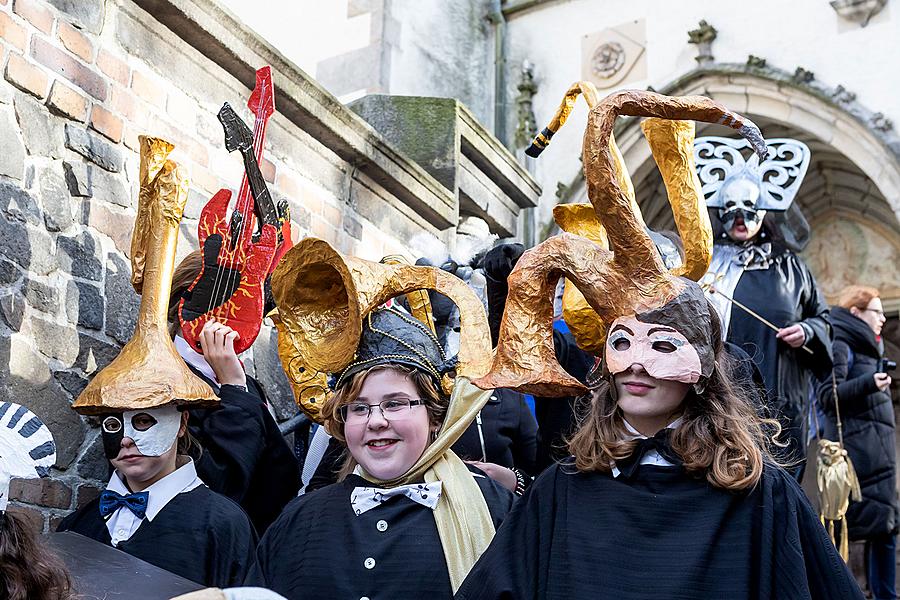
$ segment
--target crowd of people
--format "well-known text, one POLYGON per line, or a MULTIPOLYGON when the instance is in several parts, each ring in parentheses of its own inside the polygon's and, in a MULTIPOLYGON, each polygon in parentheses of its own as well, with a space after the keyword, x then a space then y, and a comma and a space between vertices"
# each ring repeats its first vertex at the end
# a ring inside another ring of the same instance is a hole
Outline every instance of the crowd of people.
MULTIPOLYGON (((891 378, 880 335, 885 316, 878 289, 850 285, 829 308, 798 252, 808 236, 784 216, 799 184, 774 201, 747 168, 706 195, 715 234, 709 273, 698 283, 673 274, 611 178, 603 179, 613 115, 673 118, 666 97, 638 92, 604 101, 590 112, 596 151, 584 153, 589 196, 607 228, 610 251, 590 249, 569 233, 527 251, 519 244, 492 241, 461 264, 411 267, 439 282, 469 268, 487 284, 455 292, 458 314, 440 331, 399 296, 362 314, 351 360, 328 375, 331 390, 312 429, 292 449, 278 428, 261 386, 246 373, 234 344, 239 333, 211 319, 199 335, 200 351, 184 340, 177 307, 202 267, 200 250, 183 259, 171 279, 167 317, 174 348, 204 391, 194 405, 120 397, 89 408, 99 419, 111 476, 104 492, 60 522, 58 531, 75 532, 211 589, 184 598, 439 598, 488 599, 567 598, 863 598, 863 593, 801 486, 812 422, 817 436, 840 440, 855 469, 863 496, 846 510, 849 540, 865 540, 868 590, 876 600, 894 598, 898 513, 891 378), (606 342, 598 358, 581 350, 561 319, 545 306, 561 274, 579 252, 595 267, 595 280, 582 279, 583 292, 606 325, 606 342), (491 361, 489 375, 470 379, 477 362, 491 361), (483 384, 492 377, 525 383, 492 388, 483 384), (536 355, 553 358, 551 365, 528 362, 536 355)), ((12 516, 0 511, 0 596, 16 600, 69 599, 78 592, 64 566, 12 516)), ((731 122, 752 150, 765 157, 765 146, 751 122, 713 103, 696 100, 675 118, 731 122)), ((285 295, 272 285, 281 318, 321 326, 334 318, 333 306, 285 295)), ((302 244, 285 254, 293 273, 317 250, 302 244)), ((703 146, 718 141, 697 139, 698 161, 703 164, 703 146)))

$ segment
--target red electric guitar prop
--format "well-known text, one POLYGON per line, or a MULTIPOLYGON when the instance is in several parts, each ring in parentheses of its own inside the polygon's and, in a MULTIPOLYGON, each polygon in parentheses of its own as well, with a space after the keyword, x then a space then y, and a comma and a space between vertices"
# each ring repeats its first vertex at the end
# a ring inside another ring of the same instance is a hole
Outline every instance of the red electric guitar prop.
POLYGON ((248 101, 248 106, 256 117, 252 133, 226 102, 217 116, 225 129, 226 150, 241 150, 245 171, 231 218, 226 218, 231 198, 231 190, 221 189, 208 202, 201 213, 198 229, 198 237, 203 256, 201 271, 179 302, 178 314, 183 337, 197 352, 202 352, 198 337, 207 321, 215 320, 231 327, 240 334, 234 346, 236 352, 241 353, 253 344, 261 327, 266 299, 266 282, 281 256, 291 247, 290 226, 287 203, 283 201, 275 206, 259 168, 267 123, 274 110, 274 90, 271 78, 271 69, 267 66, 257 71, 255 88, 248 101))

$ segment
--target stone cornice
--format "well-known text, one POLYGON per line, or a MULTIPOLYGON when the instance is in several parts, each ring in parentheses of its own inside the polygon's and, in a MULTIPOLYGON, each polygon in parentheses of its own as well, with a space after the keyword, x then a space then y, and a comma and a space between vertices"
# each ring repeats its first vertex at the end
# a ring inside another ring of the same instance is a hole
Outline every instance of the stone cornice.
POLYGON ((304 72, 213 0, 122 0, 123 7, 133 2, 187 43, 250 89, 255 85, 255 69, 267 64, 272 66, 279 112, 341 158, 352 164, 414 210, 438 230, 456 225, 456 198, 421 167, 391 146, 379 133, 320 86, 304 72))

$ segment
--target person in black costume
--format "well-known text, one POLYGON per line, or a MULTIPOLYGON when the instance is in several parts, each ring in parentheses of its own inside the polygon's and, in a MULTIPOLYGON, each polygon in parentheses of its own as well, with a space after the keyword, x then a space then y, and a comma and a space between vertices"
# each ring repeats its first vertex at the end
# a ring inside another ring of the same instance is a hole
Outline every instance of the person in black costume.
POLYGON ((102 433, 105 450, 114 470, 107 487, 101 495, 64 519, 56 530, 75 532, 119 549, 154 565, 206 586, 227 587, 241 584, 254 559, 254 549, 258 538, 246 514, 236 503, 210 489, 199 479, 192 459, 187 454, 191 439, 187 432, 188 412, 169 405, 160 408, 142 409, 107 415, 102 421, 102 433))
POLYGON ((512 505, 512 493, 474 469, 468 469, 449 449, 422 462, 430 448, 449 448, 444 419, 451 407, 476 402, 468 411, 470 419, 488 394, 457 380, 450 400, 441 390, 441 377, 455 364, 446 360, 434 334, 420 322, 397 308, 381 308, 367 316, 354 360, 337 378, 335 392, 322 409, 331 436, 347 447, 349 455, 336 483, 310 492, 292 501, 259 542, 256 564, 245 583, 266 587, 292 600, 311 598, 450 598, 512 505))
POLYGON ((199 273, 201 256, 200 251, 195 251, 183 259, 174 272, 168 313, 171 333, 178 351, 194 372, 212 386, 221 399, 220 405, 212 409, 199 409, 190 411, 189 432, 200 443, 193 453, 199 477, 212 489, 232 499, 243 507, 261 536, 288 502, 295 497, 300 487, 299 467, 296 458, 280 432, 277 423, 268 409, 265 393, 255 379, 247 375, 233 348, 236 332, 221 323, 209 321, 199 337, 204 354, 197 353, 180 335, 177 314, 178 302, 199 273))
POLYGON ((457 594, 459 600, 593 598, 642 599, 761 598, 782 600, 863 598, 861 593, 798 484, 768 457, 767 430, 778 423, 761 419, 729 378, 729 358, 722 348, 720 321, 696 284, 683 279, 684 290, 660 308, 620 317, 610 325, 600 378, 579 428, 570 443, 571 460, 549 467, 519 500, 457 594))
POLYGON ((834 422, 836 418, 835 393, 839 404, 844 446, 851 459, 861 486, 863 499, 859 502, 851 502, 846 514, 850 540, 865 540, 868 569, 866 575, 873 597, 879 600, 896 598, 895 576, 896 570, 896 537, 898 530, 898 507, 896 485, 895 418, 890 391, 891 377, 882 369, 883 355, 877 339, 885 320, 883 309, 877 288, 849 286, 839 294, 838 304, 831 309, 831 319, 835 334, 834 347, 834 384, 829 374, 819 385, 818 398, 827 416, 834 422))
POLYGON ((808 228, 801 214, 791 204, 799 188, 809 162, 809 150, 803 143, 789 139, 769 139, 770 157, 761 163, 745 162, 738 151, 746 146, 745 141, 726 138, 698 138, 695 143, 695 154, 708 207, 716 210, 713 220, 718 226, 710 268, 703 281, 710 291, 709 297, 721 316, 726 340, 742 348, 757 364, 766 386, 769 414, 781 421, 789 444, 784 453, 786 462, 798 465, 794 470, 796 477, 802 478, 811 378, 822 378, 831 369, 831 334, 827 305, 809 268, 795 252, 801 250, 808 239, 808 228), (715 150, 723 151, 733 162, 726 163, 715 150), (784 177, 776 182, 773 174, 784 171, 784 177), (759 317, 778 328, 774 330, 759 317))

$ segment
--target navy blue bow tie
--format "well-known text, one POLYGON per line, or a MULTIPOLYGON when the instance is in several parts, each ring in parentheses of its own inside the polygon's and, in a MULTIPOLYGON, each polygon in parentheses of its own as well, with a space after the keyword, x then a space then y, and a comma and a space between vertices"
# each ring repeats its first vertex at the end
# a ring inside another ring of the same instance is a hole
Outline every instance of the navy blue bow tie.
POLYGON ((102 517, 106 518, 121 507, 128 508, 139 519, 143 519, 146 513, 149 496, 149 492, 142 492, 134 493, 123 496, 114 491, 106 489, 101 493, 99 503, 99 510, 102 517))

